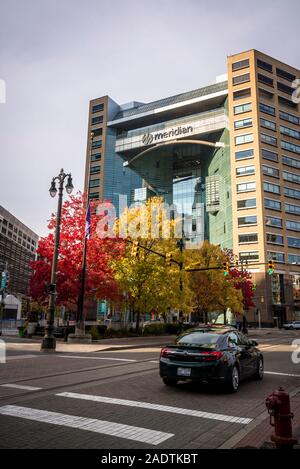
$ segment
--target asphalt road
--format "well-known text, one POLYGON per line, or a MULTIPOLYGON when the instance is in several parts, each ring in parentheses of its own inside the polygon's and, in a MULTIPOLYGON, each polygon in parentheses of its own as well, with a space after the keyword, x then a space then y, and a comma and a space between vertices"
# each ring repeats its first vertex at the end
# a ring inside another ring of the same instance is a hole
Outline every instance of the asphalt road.
POLYGON ((230 447, 239 441, 240 436, 260 423, 267 415, 264 401, 266 396, 281 385, 292 394, 300 393, 300 365, 292 362, 292 341, 300 336, 299 332, 275 331, 267 335, 251 332, 251 337, 256 337, 265 356, 265 374, 263 382, 247 381, 242 383, 237 394, 224 394, 217 389, 183 383, 174 388, 165 387, 159 376, 158 367, 159 347, 92 353, 68 353, 46 354, 29 347, 26 342, 11 338, 7 340, 7 364, 0 364, 0 448, 62 448, 137 449, 141 448, 188 449, 230 447))

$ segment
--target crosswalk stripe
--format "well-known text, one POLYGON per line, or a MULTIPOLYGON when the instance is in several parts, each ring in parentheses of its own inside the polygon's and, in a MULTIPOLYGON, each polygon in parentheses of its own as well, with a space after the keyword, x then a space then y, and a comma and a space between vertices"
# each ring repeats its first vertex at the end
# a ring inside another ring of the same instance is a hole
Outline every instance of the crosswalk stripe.
POLYGON ((39 356, 39 355, 28 354, 24 354, 22 355, 18 355, 6 356, 6 360, 18 360, 31 358, 35 358, 39 356))
POLYGON ((264 371, 264 374, 269 374, 282 376, 299 377, 300 379, 300 375, 298 374, 293 374, 278 372, 264 371))
POLYGON ((132 359, 112 358, 108 357, 102 357, 88 356, 84 356, 66 355, 56 355, 61 358, 85 359, 104 360, 122 361, 125 362, 135 362, 138 360, 132 359))
POLYGON ((208 419, 226 421, 234 423, 246 424, 250 423, 254 419, 250 418, 239 417, 214 413, 206 412, 195 410, 162 405, 138 401, 127 400, 101 396, 75 393, 69 392, 57 393, 56 396, 63 397, 87 400, 97 402, 109 404, 120 405, 142 408, 158 411, 168 412, 176 414, 179 414, 208 419))
POLYGON ((88 431, 146 443, 157 445, 174 436, 174 434, 149 429, 145 428, 116 423, 102 420, 77 416, 24 407, 11 405, 0 407, 0 414, 15 417, 56 425, 88 431))
POLYGON ((13 388, 26 390, 30 390, 34 391, 35 390, 39 390, 43 388, 37 387, 22 385, 21 385, 10 383, 12 384, 8 383, 5 384, 1 384, 0 386, 3 387, 13 388))

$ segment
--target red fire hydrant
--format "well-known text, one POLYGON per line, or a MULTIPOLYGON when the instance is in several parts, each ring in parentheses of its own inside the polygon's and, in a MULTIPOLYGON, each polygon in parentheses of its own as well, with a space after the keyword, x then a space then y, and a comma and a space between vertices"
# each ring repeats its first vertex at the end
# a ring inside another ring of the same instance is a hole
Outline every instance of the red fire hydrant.
POLYGON ((292 422, 293 414, 290 409, 290 400, 289 395, 281 386, 278 390, 274 391, 271 395, 267 397, 265 402, 267 408, 270 415, 270 423, 274 428, 275 432, 271 436, 271 440, 275 442, 276 448, 280 449, 289 448, 293 448, 293 445, 297 443, 297 439, 293 438, 292 431, 292 422))

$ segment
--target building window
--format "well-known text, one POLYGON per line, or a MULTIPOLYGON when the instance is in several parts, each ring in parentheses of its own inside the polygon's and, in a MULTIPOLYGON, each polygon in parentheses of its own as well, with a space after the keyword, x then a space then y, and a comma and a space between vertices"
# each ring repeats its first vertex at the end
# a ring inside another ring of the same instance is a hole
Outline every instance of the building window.
POLYGON ((267 233, 266 235, 267 243, 271 244, 275 244, 282 245, 284 244, 284 239, 282 235, 280 235, 273 233, 267 233))
POLYGON ((94 135, 94 137, 102 136, 103 133, 103 129, 101 128, 97 128, 99 129, 95 129, 92 131, 94 135))
POLYGON ((253 142, 253 135, 252 133, 250 134, 240 135, 235 137, 235 144, 238 145, 242 144, 249 143, 253 142))
POLYGON ((252 109, 252 104, 250 103, 245 103, 245 104, 234 106, 234 115, 235 115, 251 111, 252 109))
POLYGON ((102 140, 95 140, 97 141, 93 141, 92 144, 92 149, 99 148, 103 147, 102 146, 102 140))
POLYGON ((253 175, 255 172, 255 167, 253 166, 242 166, 244 167, 240 167, 236 168, 236 175, 238 176, 253 175))
POLYGON ((91 157, 91 162, 97 161, 101 160, 101 153, 94 153, 96 154, 92 154, 91 157))
POLYGON ((263 173, 269 176, 278 178, 279 176, 279 170, 276 168, 271 167, 266 165, 262 165, 263 173))
POLYGON ((279 96, 278 97, 278 101, 280 105, 297 110, 298 109, 298 105, 292 101, 283 97, 279 96))
POLYGON ((267 192, 275 193, 276 194, 280 194, 280 186, 278 185, 267 182, 264 182, 264 190, 267 192))
POLYGON ((300 264, 300 255, 290 254, 288 254, 288 263, 291 264, 300 264))
POLYGON ((277 88, 278 90, 287 94, 291 96, 293 93, 294 89, 289 86, 286 85, 280 82, 277 82, 277 88))
POLYGON ((284 154, 282 157, 282 163, 289 166, 300 169, 300 160, 299 160, 285 156, 284 154))
POLYGON ((277 67, 276 70, 276 75, 287 80, 291 82, 293 82, 296 78, 296 76, 277 67))
POLYGON ((274 116, 276 115, 275 110, 275 108, 271 106, 267 105, 263 103, 260 103, 259 106, 260 111, 267 114, 274 116))
POLYGON ((235 85, 243 83, 250 81, 250 73, 246 73, 246 74, 236 76, 232 78, 232 82, 234 86, 235 85))
POLYGON ((100 194, 98 193, 100 192, 92 192, 94 193, 89 193, 89 199, 99 199, 100 194))
POLYGON ((256 182, 247 182, 249 183, 245 183, 237 184, 237 191, 238 193, 245 192, 254 191, 256 188, 256 182))
POLYGON ((286 223, 286 227, 288 230, 299 231, 300 231, 300 222, 293 221, 291 220, 287 220, 286 223))
POLYGON ((240 211, 240 209, 245 209, 256 208, 256 198, 251 198, 249 199, 238 200, 237 203, 237 207, 240 211))
POLYGON ((262 118, 260 120, 260 125, 265 128, 275 131, 276 131, 276 123, 272 121, 262 118))
POLYGON ((261 133, 261 138, 262 142, 266 143, 270 145, 277 146, 277 138, 271 136, 267 134, 261 133))
POLYGON ((280 125, 280 130, 281 134, 288 135, 290 137, 300 140, 300 132, 297 131, 288 127, 280 125))
POLYGON ((278 162, 278 154, 269 150, 265 149, 262 149, 262 156, 263 158, 274 162, 278 162))
POLYGON ((96 165, 98 166, 93 166, 90 168, 90 172, 91 176, 93 174, 99 174, 100 172, 100 165, 96 165))
POLYGON ((278 228, 282 228, 282 218, 274 217, 267 215, 266 218, 266 226, 273 226, 278 228))
POLYGON ((235 130, 236 130, 247 127, 252 127, 252 118, 249 118, 240 120, 234 122, 234 126, 235 130))
POLYGON ((249 59, 245 59, 240 61, 232 63, 232 71, 235 71, 240 69, 249 67, 249 59))
POLYGON ((285 196, 293 199, 296 199, 300 200, 300 191, 298 190, 285 187, 284 190, 284 194, 285 196))
POLYGON ((271 73, 273 72, 273 68, 272 65, 260 59, 257 59, 257 65, 258 67, 271 73))
POLYGON ((288 214, 289 213, 297 215, 300 215, 300 205, 296 205, 287 203, 285 203, 285 210, 288 214))
POLYGON ((254 154, 254 150, 253 149, 249 149, 247 150, 246 150, 235 152, 235 157, 236 161, 242 160, 244 159, 253 158, 254 154))
POLYGON ((104 110, 104 104, 102 103, 95 105, 92 107, 92 113, 100 112, 104 110))
POLYGON ((270 101, 273 100, 274 96, 274 93, 271 92, 261 88, 259 88, 259 97, 270 101))
POLYGON ((296 248, 300 248, 300 238, 298 237, 287 237, 287 241, 288 247, 296 248))
POLYGON ((255 225, 257 224, 257 216, 255 215, 252 216, 238 217, 238 226, 242 226, 255 225))
POLYGON ((270 199, 265 198, 264 200, 264 204, 265 208, 269 208, 268 209, 281 211, 281 202, 276 200, 270 199))
POLYGON ((246 252, 241 252, 239 253, 239 257, 240 261, 246 261, 251 262, 258 261, 259 259, 259 255, 258 251, 248 251, 246 252))
POLYGON ((285 257, 284 253, 278 252, 274 252, 268 251, 268 258, 280 263, 284 263, 285 261, 285 257))
POLYGON ((258 81, 262 83, 272 87, 274 86, 273 81, 273 79, 259 73, 258 74, 258 81))
POLYGON ((294 183, 300 184, 300 174, 291 173, 286 171, 282 171, 283 179, 294 183))
POLYGON ((295 144, 284 141, 281 141, 281 145, 282 149, 287 150, 294 153, 300 154, 300 146, 295 144))
POLYGON ((289 113, 283 111, 279 111, 279 117, 283 120, 290 122, 294 124, 298 124, 298 126, 300 122, 299 117, 296 116, 289 113))
POLYGON ((102 116, 97 116, 92 118, 91 124, 94 125, 103 123, 103 116, 101 115, 102 116))
POLYGON ((239 244, 243 244, 256 243, 258 242, 258 234, 256 233, 251 233, 249 234, 240 234, 239 237, 239 244))
POLYGON ((240 90, 233 93, 233 97, 234 101, 239 100, 244 98, 252 96, 251 95, 251 89, 249 88, 241 90, 240 90))
POLYGON ((97 187, 101 186, 100 185, 100 179, 92 179, 91 181, 90 179, 89 186, 90 188, 97 187))

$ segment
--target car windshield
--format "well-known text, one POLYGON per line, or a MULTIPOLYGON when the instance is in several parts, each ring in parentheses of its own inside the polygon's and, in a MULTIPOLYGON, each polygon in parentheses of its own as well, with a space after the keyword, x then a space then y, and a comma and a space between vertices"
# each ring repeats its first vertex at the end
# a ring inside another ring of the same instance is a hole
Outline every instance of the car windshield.
POLYGON ((178 345, 189 345, 206 348, 215 348, 219 337, 217 334, 198 332, 191 332, 180 337, 177 342, 178 345))

